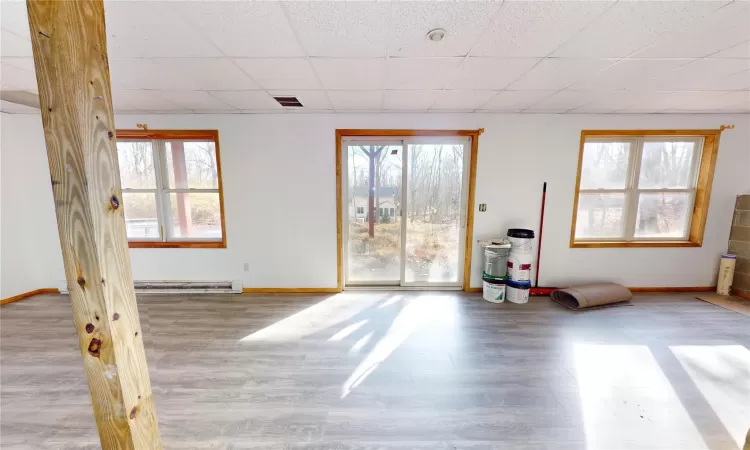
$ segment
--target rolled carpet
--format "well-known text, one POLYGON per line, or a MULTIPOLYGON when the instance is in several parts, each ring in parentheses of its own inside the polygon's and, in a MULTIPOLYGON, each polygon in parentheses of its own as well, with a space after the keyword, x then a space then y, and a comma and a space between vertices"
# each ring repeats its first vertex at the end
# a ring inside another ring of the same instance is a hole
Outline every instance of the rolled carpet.
POLYGON ((568 308, 574 310, 588 309, 609 306, 618 306, 632 299, 632 293, 624 286, 614 283, 598 283, 571 287, 563 289, 556 290, 551 293, 551 299, 568 308))

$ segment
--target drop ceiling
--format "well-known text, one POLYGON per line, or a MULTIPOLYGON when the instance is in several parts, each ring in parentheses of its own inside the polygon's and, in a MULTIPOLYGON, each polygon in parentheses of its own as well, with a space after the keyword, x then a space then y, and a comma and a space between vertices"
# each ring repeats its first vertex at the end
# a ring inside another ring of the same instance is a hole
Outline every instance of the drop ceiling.
MULTIPOLYGON (((666 1, 576 1, 434 2, 412 1, 374 2, 174 1, 105 1, 107 32, 114 106, 117 112, 182 113, 248 113, 316 111, 370 111, 551 113, 750 113, 750 2, 742 0, 666 1), (272 96, 296 96, 304 108, 283 108, 272 96), (442 42, 431 42, 425 35, 436 27, 448 31, 442 42)), ((37 92, 25 3, 2 0, 0 55, 1 89, 37 92)), ((1 110, 24 113, 29 109, 2 102, 1 110)))

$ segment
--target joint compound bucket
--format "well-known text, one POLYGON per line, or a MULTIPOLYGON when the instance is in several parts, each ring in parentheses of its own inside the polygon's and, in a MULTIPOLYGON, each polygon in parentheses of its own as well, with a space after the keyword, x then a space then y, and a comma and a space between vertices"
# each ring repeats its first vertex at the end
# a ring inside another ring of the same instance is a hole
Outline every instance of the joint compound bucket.
POLYGON ((506 292, 506 285, 504 280, 495 280, 489 281, 483 278, 483 297, 486 301, 494 303, 501 303, 505 300, 506 292))
POLYGON ((532 261, 534 256, 530 253, 518 253, 512 252, 509 256, 507 262, 507 274, 511 280, 519 282, 530 282, 532 261))
POLYGON ((509 280, 506 285, 506 299, 511 302, 520 304, 527 303, 529 299, 530 287, 530 283, 520 283, 509 280))
POLYGON ((534 237, 534 230, 516 228, 508 229, 507 235, 511 245, 511 249, 507 264, 507 273, 511 280, 519 282, 530 282, 531 276, 531 267, 533 260, 532 245, 534 237))
POLYGON ((506 271, 508 259, 510 251, 510 247, 506 245, 502 247, 498 246, 487 246, 484 251, 485 261, 483 273, 487 276, 493 278, 501 278, 506 276, 506 271))
POLYGON ((532 242, 534 238, 534 234, 533 230, 516 228, 508 229, 507 235, 511 244, 511 253, 532 253, 532 242))

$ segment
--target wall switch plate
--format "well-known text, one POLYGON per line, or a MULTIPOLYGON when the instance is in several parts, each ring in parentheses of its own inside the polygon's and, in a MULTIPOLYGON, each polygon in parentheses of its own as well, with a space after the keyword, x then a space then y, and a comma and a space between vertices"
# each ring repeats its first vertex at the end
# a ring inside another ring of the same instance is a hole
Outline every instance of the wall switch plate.
POLYGON ((479 204, 479 211, 481 212, 485 212, 486 210, 486 206, 488 206, 484 203, 480 203, 482 204, 479 204))

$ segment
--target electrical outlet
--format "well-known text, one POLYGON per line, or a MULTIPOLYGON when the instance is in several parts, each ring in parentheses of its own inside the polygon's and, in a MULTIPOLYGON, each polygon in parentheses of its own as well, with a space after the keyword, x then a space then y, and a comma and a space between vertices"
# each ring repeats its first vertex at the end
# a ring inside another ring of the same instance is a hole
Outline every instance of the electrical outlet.
POLYGON ((249 272, 249 263, 245 262, 243 266, 243 268, 245 272, 249 272))
POLYGON ((485 212, 486 210, 486 206, 488 206, 484 203, 480 203, 482 204, 479 204, 479 211, 481 212, 485 212))

